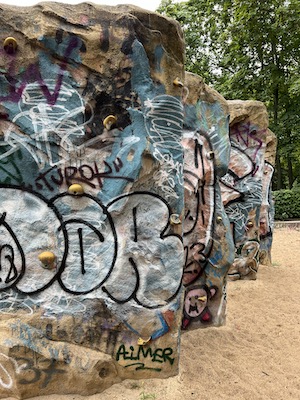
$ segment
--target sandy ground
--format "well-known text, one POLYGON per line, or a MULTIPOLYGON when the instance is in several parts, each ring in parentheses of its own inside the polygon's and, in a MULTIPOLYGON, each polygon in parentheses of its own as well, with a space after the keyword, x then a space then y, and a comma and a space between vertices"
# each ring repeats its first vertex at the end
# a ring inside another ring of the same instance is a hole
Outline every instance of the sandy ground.
POLYGON ((113 386, 101 394, 85 397, 73 395, 69 396, 48 396, 36 397, 35 400, 138 400, 142 399, 169 400, 193 399, 198 400, 228 399, 247 400, 296 400, 300 398, 300 230, 276 229, 272 253, 273 267, 261 266, 257 281, 238 281, 229 283, 228 294, 227 325, 220 328, 209 328, 186 333, 182 337, 180 372, 178 376, 164 380, 128 381, 113 386), (142 397, 142 392, 153 396, 142 397))

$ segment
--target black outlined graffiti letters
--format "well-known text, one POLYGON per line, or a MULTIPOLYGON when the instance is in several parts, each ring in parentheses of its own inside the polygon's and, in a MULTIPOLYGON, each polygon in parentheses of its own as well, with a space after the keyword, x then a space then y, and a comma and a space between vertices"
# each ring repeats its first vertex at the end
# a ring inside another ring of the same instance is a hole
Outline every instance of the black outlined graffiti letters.
POLYGON ((131 301, 137 305, 149 310, 162 308, 177 299, 180 288, 182 271, 177 266, 183 263, 182 241, 178 235, 168 233, 171 211, 167 202, 157 195, 145 192, 139 192, 121 196, 108 204, 108 209, 96 198, 85 193, 80 196, 68 194, 57 195, 50 202, 37 193, 3 185, 1 189, 1 226, 2 236, 0 253, 1 257, 1 287, 2 291, 12 287, 25 294, 41 293, 51 286, 53 296, 61 290, 69 294, 80 295, 91 293, 92 297, 108 298, 120 306, 131 301), (56 267, 52 269, 43 269, 38 257, 44 250, 53 251, 56 257, 56 267), (161 285, 165 285, 164 296, 161 295, 161 285))
MULTIPOLYGON (((58 239, 55 235, 61 225, 60 217, 56 211, 50 208, 46 201, 40 196, 11 187, 1 187, 0 193, 1 231, 1 291, 5 290, 12 285, 17 287, 21 291, 27 293, 33 293, 51 285, 57 276, 57 270, 44 270, 41 275, 41 267, 38 255, 45 249, 59 248, 58 243, 58 239)), ((59 249, 55 251, 58 259, 63 259, 64 255, 59 253, 59 249)), ((64 230, 62 236, 66 235, 64 230)))
POLYGON ((232 147, 231 155, 228 172, 221 180, 222 197, 226 212, 231 223, 233 236, 236 249, 236 256, 234 262, 229 271, 228 275, 231 280, 240 279, 256 279, 258 267, 259 235, 259 215, 263 198, 262 194, 263 188, 262 180, 263 174, 266 135, 268 119, 266 109, 262 103, 252 101, 244 102, 233 101, 229 102, 231 111, 234 117, 230 127, 230 136, 232 147))
POLYGON ((196 138, 184 138, 182 142, 185 152, 184 176, 185 182, 185 202, 186 206, 185 210, 184 239, 186 255, 183 282, 185 285, 193 282, 202 272, 207 262, 207 258, 211 250, 212 240, 211 242, 213 220, 215 204, 214 203, 214 182, 215 184, 213 157, 210 156, 212 149, 207 139, 203 136, 198 135, 196 138))
POLYGON ((166 202, 158 196, 141 192, 123 196, 108 205, 108 209, 112 215, 118 215, 116 228, 118 238, 120 238, 118 251, 120 256, 114 269, 114 276, 120 278, 115 280, 121 285, 125 275, 132 283, 126 288, 121 289, 115 281, 112 285, 109 280, 105 287, 110 298, 122 303, 131 299, 146 308, 153 309, 162 307, 175 298, 179 291, 182 272, 175 265, 183 265, 182 252, 182 243, 179 236, 167 234, 171 212, 166 202), (164 287, 164 297, 161 296, 161 287, 162 283, 164 287))
MULTIPOLYGON (((63 227, 67 232, 68 238, 66 260, 59 279, 60 284, 65 291, 74 294, 86 294, 93 291, 101 286, 108 278, 113 268, 117 254, 117 244, 115 230, 112 219, 102 204, 96 199, 88 195, 83 195, 75 199, 72 195, 67 194, 65 195, 59 195, 52 200, 52 204, 54 204, 63 216, 63 223, 59 230, 59 235, 62 236, 63 232, 63 227)), ((59 241, 61 248, 65 246, 63 239, 59 241)))
POLYGON ((183 278, 185 289, 184 315, 182 322, 182 329, 193 329, 211 325, 222 325, 225 320, 226 298, 226 275, 234 257, 234 248, 228 219, 225 213, 220 194, 219 179, 227 170, 229 161, 230 145, 228 130, 229 124, 228 106, 226 100, 209 88, 198 75, 186 73, 187 91, 187 96, 184 100, 185 117, 182 143, 184 150, 184 178, 185 200, 184 238, 185 254, 185 264, 183 278))

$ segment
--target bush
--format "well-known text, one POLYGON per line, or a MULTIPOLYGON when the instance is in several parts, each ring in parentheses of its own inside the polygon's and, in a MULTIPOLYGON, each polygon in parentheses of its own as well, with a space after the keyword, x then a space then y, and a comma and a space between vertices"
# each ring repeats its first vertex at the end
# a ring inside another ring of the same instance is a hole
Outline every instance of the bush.
POLYGON ((275 203, 275 220, 281 220, 300 219, 300 188, 296 188, 291 190, 280 190, 272 192, 275 203))

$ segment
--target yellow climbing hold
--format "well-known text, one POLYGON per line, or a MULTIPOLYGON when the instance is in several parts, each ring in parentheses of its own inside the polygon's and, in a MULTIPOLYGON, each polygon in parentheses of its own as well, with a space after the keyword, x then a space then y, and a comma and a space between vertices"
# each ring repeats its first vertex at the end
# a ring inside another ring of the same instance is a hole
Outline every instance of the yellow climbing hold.
POLYGON ((198 297, 198 300, 202 302, 206 302, 207 300, 207 296, 200 296, 202 297, 198 297))
POLYGON ((138 338, 137 343, 139 345, 143 346, 147 344, 151 339, 151 335, 148 339, 138 338))
POLYGON ((184 85, 177 76, 173 82, 174 85, 178 87, 182 87, 180 88, 184 87, 184 85))
POLYGON ((49 251, 45 251, 38 255, 38 257, 39 259, 42 264, 43 268, 48 269, 54 269, 56 266, 56 262, 55 264, 56 258, 55 254, 49 251))
POLYGON ((108 116, 103 120, 103 124, 106 129, 109 130, 111 129, 112 125, 116 123, 117 119, 114 115, 110 115, 108 116))
POLYGON ((181 224, 181 220, 179 215, 177 214, 171 214, 170 219, 170 223, 173 225, 177 225, 181 224))
POLYGON ((79 184, 73 184, 68 188, 68 192, 71 194, 76 195, 80 195, 84 193, 84 191, 83 187, 79 184))
POLYGON ((3 45, 4 49, 7 53, 12 54, 16 52, 18 45, 16 39, 12 37, 8 37, 4 40, 3 45))

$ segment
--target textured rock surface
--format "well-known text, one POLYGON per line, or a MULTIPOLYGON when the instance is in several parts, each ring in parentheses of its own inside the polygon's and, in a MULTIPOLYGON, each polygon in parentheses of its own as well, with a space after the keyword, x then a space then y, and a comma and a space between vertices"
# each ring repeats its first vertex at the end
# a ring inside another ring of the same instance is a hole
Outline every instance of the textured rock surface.
POLYGON ((247 101, 234 100, 228 101, 230 116, 230 130, 231 152, 228 172, 221 180, 222 199, 231 224, 236 251, 236 257, 228 273, 229 279, 256 279, 259 257, 260 222, 259 218, 262 201, 264 162, 268 124, 268 116, 266 108, 263 103, 256 101, 247 101))
POLYGON ((275 134, 268 128, 266 139, 266 146, 264 162, 262 197, 262 203, 260 211, 260 239, 259 262, 262 264, 272 266, 271 257, 271 251, 273 234, 274 224, 274 217, 275 213, 274 202, 272 198, 271 187, 272 177, 273 177, 276 154, 277 139, 275 134))
POLYGON ((76 393, 86 395, 96 393, 125 378, 163 378, 178 373, 180 330, 224 324, 226 309, 226 287, 227 271, 232 279, 255 279, 258 265, 259 237, 266 242, 259 255, 268 257, 271 243, 272 210, 269 192, 274 154, 274 138, 268 128, 266 108, 259 102, 227 101, 194 74, 184 73, 184 44, 181 30, 176 22, 133 6, 97 6, 86 3, 74 6, 55 3, 42 3, 28 8, 0 6, 1 38, 3 44, 0 61, 0 276, 0 397, 26 398, 37 395, 76 393), (230 113, 230 138, 228 133, 230 113))
POLYGON ((123 378, 165 377, 176 374, 178 369, 178 345, 182 311, 181 281, 184 252, 181 236, 183 211, 183 163, 181 141, 183 119, 182 88, 173 84, 174 79, 183 77, 183 38, 177 23, 133 6, 103 7, 87 4, 73 6, 56 3, 42 3, 34 7, 21 8, 0 5, 1 39, 6 44, 1 50, 0 98, 1 102, 0 193, 1 268, 0 295, 1 368, 0 397, 25 397, 55 393, 78 393, 86 395, 100 391, 123 378))
POLYGON ((186 287, 185 291, 184 310, 182 329, 191 329, 211 325, 221 325, 225 323, 226 303, 226 278, 228 270, 234 258, 234 248, 229 221, 223 206, 220 192, 219 179, 225 172, 228 166, 230 150, 228 115, 228 105, 223 97, 205 84, 199 76, 187 73, 185 79, 185 83, 187 90, 184 101, 185 116, 183 138, 182 142, 184 149, 185 214, 184 229, 184 241, 186 256, 183 278, 183 282, 186 287))

